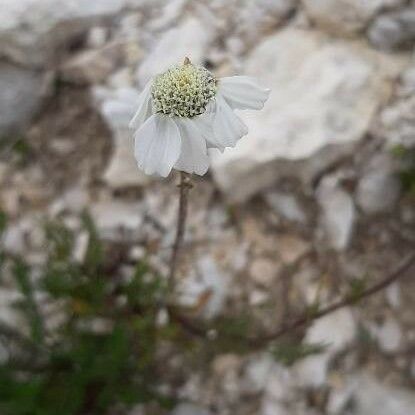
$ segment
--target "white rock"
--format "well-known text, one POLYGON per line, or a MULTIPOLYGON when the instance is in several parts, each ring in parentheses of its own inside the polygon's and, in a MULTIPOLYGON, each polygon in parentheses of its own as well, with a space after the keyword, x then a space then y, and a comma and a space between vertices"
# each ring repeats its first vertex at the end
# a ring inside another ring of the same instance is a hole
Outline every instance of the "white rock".
POLYGON ((115 140, 113 153, 110 161, 104 173, 103 178, 108 185, 113 188, 120 188, 132 186, 142 186, 146 184, 150 181, 149 177, 145 175, 142 171, 138 169, 136 161, 134 157, 134 141, 132 137, 132 132, 128 130, 120 130, 114 137, 115 140))
POLYGON ((408 98, 399 99, 383 110, 380 117, 379 135, 387 141, 389 147, 392 148, 398 145, 401 145, 408 148, 415 146, 415 94, 412 93, 408 98))
POLYGON ((273 184, 280 176, 293 175, 307 182, 340 157, 351 152, 354 146, 367 132, 373 116, 390 95, 390 78, 398 73, 404 62, 399 59, 391 60, 387 56, 374 52, 365 45, 328 39, 317 32, 294 29, 286 29, 268 38, 256 48, 247 60, 246 73, 257 77, 272 90, 270 97, 262 111, 243 112, 242 117, 249 128, 248 136, 243 138, 235 148, 213 158, 214 177, 226 196, 232 200, 243 200, 258 191, 273 184))
POLYGON ((161 30, 165 28, 173 22, 173 23, 178 20, 183 12, 185 7, 190 0, 170 0, 165 5, 160 16, 148 23, 151 30, 161 30))
POLYGON ((274 363, 268 375, 265 388, 261 402, 261 415, 289 415, 294 412, 289 407, 289 403, 299 399, 295 396, 295 392, 298 386, 295 378, 291 370, 274 362, 274 363))
POLYGON ((385 296, 390 306, 396 309, 398 309, 401 305, 402 301, 401 290, 399 282, 398 282, 391 284, 385 291, 385 296))
POLYGON ((158 42, 154 47, 151 52, 139 66, 137 73, 137 79, 142 87, 151 78, 157 74, 163 72, 173 65, 182 63, 186 55, 194 64, 201 64, 206 55, 206 51, 212 39, 212 31, 202 22, 193 17, 189 17, 180 25, 169 30, 163 34, 158 42))
POLYGON ((264 353, 259 355, 253 356, 249 361, 244 369, 244 375, 242 381, 242 387, 245 392, 253 393, 257 393, 263 390, 267 385, 269 376, 272 370, 275 363, 271 355, 264 353))
POLYGON ((405 46, 411 48, 415 39, 415 5, 412 7, 404 8, 398 11, 384 14, 377 17, 373 22, 369 29, 368 34, 370 41, 377 47, 389 50, 405 46))
POLYGON ((178 301, 184 306, 193 309, 201 314, 204 318, 212 318, 216 316, 221 312, 225 302, 228 291, 229 284, 229 280, 228 276, 223 274, 218 268, 214 259, 209 256, 204 256, 197 261, 197 274, 188 276, 187 278, 180 282, 179 290, 179 297, 178 301))
POLYGON ((249 292, 249 301, 250 305, 254 306, 258 306, 263 304, 266 303, 269 298, 269 293, 265 291, 256 289, 249 292))
POLYGON ((177 405, 171 413, 171 415, 209 415, 212 413, 211 412, 204 408, 198 405, 191 403, 182 403, 178 405, 177 405))
POLYGON ((355 385, 350 382, 343 382, 339 385, 332 385, 328 399, 327 404, 327 411, 328 415, 338 415, 343 414, 345 409, 352 399, 353 393, 355 389, 355 385))
POLYGON ((262 285, 266 287, 270 287, 275 280, 278 274, 279 268, 275 261, 269 259, 263 258, 256 258, 251 261, 249 269, 253 280, 258 284, 262 285))
POLYGON ((403 334, 401 329, 397 321, 391 317, 388 317, 383 324, 378 327, 373 327, 372 333, 377 340, 380 348, 387 353, 392 353, 398 351, 402 343, 403 338, 403 334))
POLYGON ((243 43, 238 47, 241 52, 246 50, 247 46, 251 45, 258 41, 264 34, 273 30, 284 21, 296 5, 296 0, 244 0, 241 7, 235 7, 232 14, 235 21, 235 25, 236 37, 243 43))
POLYGON ((290 411, 282 404, 268 399, 264 399, 261 406, 261 415, 290 415, 290 411))
POLYGON ((366 376, 362 376, 355 379, 356 385, 354 397, 354 415, 409 415, 414 413, 415 403, 415 398, 413 392, 409 390, 395 388, 384 385, 376 380, 366 376))
POLYGON ((319 355, 311 356, 305 358, 295 365, 294 370, 298 377, 299 384, 305 387, 311 387, 316 388, 320 387, 326 383, 328 374, 328 366, 330 360, 328 356, 324 354, 319 355))
POLYGON ((63 64, 60 70, 61 76, 65 81, 71 82, 77 84, 94 84, 103 83, 117 67, 122 57, 122 45, 113 43, 102 48, 83 51, 77 54, 63 64))
POLYGON ((302 223, 306 223, 306 216, 304 211, 301 207, 294 195, 289 194, 275 191, 267 192, 264 196, 268 204, 280 215, 285 219, 296 222, 302 223))
POLYGON ((395 205, 400 195, 401 184, 399 179, 393 169, 391 159, 385 155, 378 155, 370 162, 365 172, 358 182, 357 193, 357 203, 367 214, 391 211, 395 205))
POLYGON ((311 248, 310 243, 298 237, 293 235, 288 234, 286 235, 282 235, 277 238, 276 250, 283 263, 286 265, 292 265, 304 256, 311 248))
POLYGON ((321 209, 320 222, 331 247, 339 251, 346 249, 350 241, 352 235, 355 218, 355 207, 352 199, 350 195, 339 187, 335 177, 326 177, 321 182, 317 190, 317 198, 321 209))
POLYGON ((319 26, 335 34, 350 34, 362 30, 381 8, 401 5, 405 2, 401 0, 309 0, 303 0, 306 12, 311 19, 319 26))
POLYGON ((94 26, 96 27, 91 28, 89 32, 88 31, 87 41, 87 45, 91 48, 100 48, 104 46, 109 36, 109 29, 103 26, 94 26))
POLYGON ((128 7, 136 7, 144 5, 149 0, 104 0, 96 1, 74 0, 62 1, 58 3, 54 0, 2 0, 0 4, 0 54, 8 57, 12 60, 27 65, 46 66, 54 56, 58 48, 74 36, 86 30, 94 24, 99 23, 102 19, 116 15, 128 7))
POLYGON ((79 233, 76 238, 73 250, 72 255, 73 260, 79 263, 83 263, 84 260, 86 255, 90 240, 90 236, 88 232, 84 231, 79 233))
POLYGON ((6 134, 17 132, 21 132, 26 126, 39 108, 45 95, 47 94, 51 83, 51 77, 46 75, 5 63, 0 63, 0 137, 6 134))
POLYGON ((112 92, 108 98, 104 100, 99 107, 104 118, 113 133, 114 147, 112 156, 103 176, 106 183, 113 188, 120 188, 132 186, 141 186, 149 182, 149 177, 139 170, 134 155, 134 132, 127 127, 136 110, 136 103, 140 94, 135 89, 129 88, 120 88, 112 92))
POLYGON ((344 308, 317 320, 313 324, 307 331, 304 341, 307 344, 319 344, 328 346, 321 354, 309 356, 294 365, 294 370, 300 383, 305 386, 319 387, 326 382, 329 363, 332 357, 342 350, 354 340, 356 332, 356 325, 350 309, 344 308))
POLYGON ((113 234, 121 229, 133 232, 137 231, 142 222, 143 216, 143 208, 141 204, 133 203, 132 204, 114 201, 102 201, 94 204, 92 208, 92 216, 99 231, 105 236, 111 237, 113 234))

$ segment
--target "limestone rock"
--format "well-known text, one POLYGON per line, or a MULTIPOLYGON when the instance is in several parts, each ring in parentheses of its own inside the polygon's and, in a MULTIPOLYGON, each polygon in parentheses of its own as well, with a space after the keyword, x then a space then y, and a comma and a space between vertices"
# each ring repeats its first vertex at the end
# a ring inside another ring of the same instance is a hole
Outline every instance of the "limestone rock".
POLYGON ((347 308, 341 309, 320 319, 316 320, 312 326, 307 331, 304 341, 308 344, 318 344, 327 345, 327 349, 321 354, 309 356, 295 364, 294 371, 298 377, 298 381, 305 386, 311 386, 316 387, 320 386, 326 382, 328 371, 328 367, 330 359, 352 342, 356 333, 356 325, 351 310, 347 308))
POLYGON ((355 379, 356 385, 354 397, 354 414, 359 415, 400 415, 413 413, 415 406, 415 398, 413 394, 410 390, 401 389, 390 387, 381 383, 376 380, 366 376, 360 376, 355 379))
POLYGON ((202 63, 205 57, 207 48, 212 40, 212 33, 209 28, 201 21, 193 17, 190 17, 178 26, 171 29, 163 33, 163 34, 150 53, 138 67, 137 76, 139 83, 143 86, 153 76, 166 70, 172 65, 182 63, 185 57, 189 57, 192 62, 196 64, 202 63))
POLYGON ((113 134, 114 148, 112 156, 103 176, 106 183, 113 188, 120 188, 132 186, 140 186, 148 183, 149 177, 139 170, 134 155, 134 142, 133 137, 134 131, 129 129, 128 125, 136 109, 136 103, 140 94, 135 89, 129 88, 119 88, 109 94, 99 106, 101 112, 104 118, 111 129, 113 134))
POLYGON ((270 98, 261 112, 240 112, 249 129, 248 136, 243 138, 235 148, 213 156, 213 173, 218 184, 230 200, 241 201, 262 189, 271 185, 283 175, 294 175, 307 182, 339 158, 351 152, 354 144, 365 135, 376 112, 389 96, 391 91, 390 78, 398 74, 404 63, 399 59, 392 61, 385 55, 374 52, 363 44, 345 42, 338 40, 329 40, 317 32, 294 29, 287 29, 270 37, 257 47, 246 62, 246 73, 257 77, 272 90, 270 98))
POLYGON ((74 37, 85 31, 93 25, 100 22, 106 18, 112 17, 125 9, 144 5, 149 0, 112 0, 88 1, 80 0, 60 1, 58 7, 55 0, 2 0, 0 4, 0 54, 8 57, 12 60, 27 65, 46 66, 55 55, 57 49, 74 37))
POLYGON ((73 57, 63 65, 60 71, 62 78, 66 81, 78 84, 95 84, 104 82, 115 69, 122 58, 122 45, 116 44, 108 45, 100 49, 83 51, 73 57))
POLYGON ((177 405, 171 413, 171 415, 210 415, 210 412, 206 409, 198 405, 191 403, 182 403, 178 405, 177 405))
POLYGON ((377 339, 379 346, 384 352, 389 353, 398 352, 402 344, 403 336, 402 330, 398 322, 392 317, 388 317, 380 326, 376 326, 371 330, 373 335, 377 339))
POLYGON ((391 210, 395 205, 399 197, 401 185, 398 177, 394 173, 390 158, 384 155, 379 155, 372 160, 363 176, 360 178, 357 189, 357 202, 364 212, 369 213, 385 212, 391 210))
POLYGON ((368 23, 376 14, 381 8, 397 6, 404 3, 402 0, 367 0, 363 1, 359 0, 303 0, 306 12, 313 22, 322 28, 331 32, 337 35, 338 33, 349 35, 357 32, 365 28, 368 23))
POLYGON ((51 77, 47 75, 15 66, 7 63, 0 63, 0 137, 5 134, 14 133, 22 131, 36 113, 49 89, 51 82, 51 77))
POLYGON ((229 276, 222 274, 213 258, 209 256, 204 256, 197 261, 197 273, 189 275, 187 278, 180 282, 181 286, 178 291, 180 292, 179 300, 180 304, 197 314, 201 314, 204 318, 212 318, 218 315, 222 310, 228 293, 229 285, 229 276))
POLYGON ((368 33, 369 38, 374 46, 388 50, 401 47, 406 47, 411 48, 415 39, 415 7, 408 7, 395 12, 386 13, 377 17, 370 26, 368 33))
POLYGON ((264 196, 267 202, 274 211, 285 219, 287 220, 304 224, 307 220, 306 214, 298 202, 294 195, 288 193, 278 192, 267 192, 264 196))
POLYGON ((391 148, 398 145, 410 148, 415 145, 415 94, 406 98, 399 99, 383 110, 380 117, 379 135, 385 139, 391 148))

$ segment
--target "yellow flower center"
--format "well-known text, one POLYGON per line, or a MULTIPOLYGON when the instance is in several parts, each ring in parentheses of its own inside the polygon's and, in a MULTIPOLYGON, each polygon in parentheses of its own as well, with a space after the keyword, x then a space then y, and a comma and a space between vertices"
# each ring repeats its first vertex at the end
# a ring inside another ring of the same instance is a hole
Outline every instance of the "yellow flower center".
POLYGON ((176 66, 157 76, 154 81, 152 88, 153 105, 155 112, 162 113, 171 116, 175 116, 191 118, 204 112, 209 101, 213 99, 216 93, 216 80, 211 72, 202 67, 187 63, 176 66))

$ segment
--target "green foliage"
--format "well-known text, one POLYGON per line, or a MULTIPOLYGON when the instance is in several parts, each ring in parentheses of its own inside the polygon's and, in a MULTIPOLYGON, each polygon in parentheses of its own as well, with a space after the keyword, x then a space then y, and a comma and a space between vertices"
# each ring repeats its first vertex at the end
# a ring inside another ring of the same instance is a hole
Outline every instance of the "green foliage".
POLYGON ((302 359, 310 355, 322 353, 326 349, 327 345, 322 343, 314 343, 310 344, 291 341, 292 342, 281 342, 272 346, 270 350, 274 358, 279 362, 286 366, 290 366, 294 364, 297 360, 302 359))
POLYGON ((394 155, 401 160, 403 166, 400 171, 399 175, 402 185, 404 192, 415 195, 415 148, 406 148, 402 146, 396 146, 393 150, 394 155))
POLYGON ((9 342, 11 358, 0 366, 0 414, 5 415, 58 415, 105 414, 114 406, 128 406, 153 400, 165 405, 169 404, 169 399, 160 396, 157 390, 157 371, 155 355, 162 333, 157 327, 156 320, 159 305, 165 294, 164 284, 144 262, 138 263, 132 275, 124 276, 119 268, 107 265, 113 260, 111 254, 100 241, 92 220, 85 212, 81 219, 89 241, 84 260, 80 264, 73 260, 74 234, 59 222, 52 222, 45 225, 47 261, 44 267, 35 271, 24 259, 3 254, 23 298, 16 305, 26 320, 29 334, 20 339, 20 353, 15 346, 19 336, 9 342), (59 322, 51 329, 44 304, 53 305, 59 322))
POLYGON ((5 136, 0 138, 0 155, 9 159, 11 157, 14 162, 20 165, 24 165, 27 161, 31 152, 31 149, 26 139, 22 136, 5 136))
POLYGON ((354 278, 350 280, 349 286, 349 290, 348 299, 349 297, 353 303, 357 302, 361 299, 362 295, 367 287, 367 280, 368 278, 369 277, 365 276, 361 278, 354 278))

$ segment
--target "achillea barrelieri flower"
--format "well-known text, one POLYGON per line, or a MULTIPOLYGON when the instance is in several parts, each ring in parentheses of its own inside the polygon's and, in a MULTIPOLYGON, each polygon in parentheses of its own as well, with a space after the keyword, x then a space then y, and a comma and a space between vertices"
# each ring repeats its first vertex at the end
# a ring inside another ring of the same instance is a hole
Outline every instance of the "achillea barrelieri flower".
POLYGON ((235 76, 216 79, 212 73, 203 67, 194 65, 186 58, 184 63, 171 68, 148 82, 140 96, 137 112, 130 123, 130 127, 135 129, 135 156, 139 167, 147 174, 155 174, 165 177, 169 174, 172 168, 188 173, 205 174, 209 166, 208 148, 216 148, 223 152, 226 147, 234 147, 240 138, 247 134, 247 128, 233 110, 262 109, 270 91, 261 87, 255 79, 247 76, 235 76))

